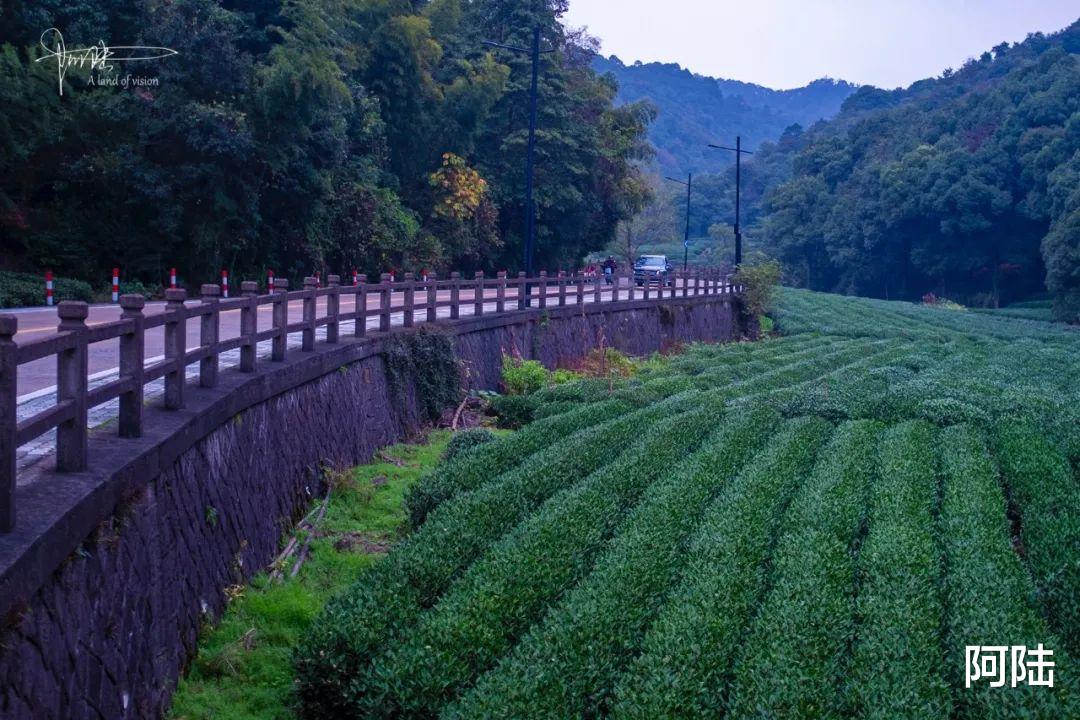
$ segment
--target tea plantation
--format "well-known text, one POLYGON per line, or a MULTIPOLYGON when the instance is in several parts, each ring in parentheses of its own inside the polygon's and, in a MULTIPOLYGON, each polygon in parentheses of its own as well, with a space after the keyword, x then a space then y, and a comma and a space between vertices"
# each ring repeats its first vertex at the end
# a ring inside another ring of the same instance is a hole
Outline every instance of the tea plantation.
POLYGON ((697 346, 626 381, 583 381, 546 389, 532 396, 534 421, 519 432, 464 450, 415 487, 406 504, 414 527, 408 538, 325 607, 294 657, 301 716, 307 718, 697 718, 701 717, 1080 718, 1076 663, 1080 648, 1080 331, 1032 320, 784 290, 775 313, 782 338, 722 346, 697 346), (1053 649, 1055 687, 965 685, 965 646, 1035 646, 1053 649))

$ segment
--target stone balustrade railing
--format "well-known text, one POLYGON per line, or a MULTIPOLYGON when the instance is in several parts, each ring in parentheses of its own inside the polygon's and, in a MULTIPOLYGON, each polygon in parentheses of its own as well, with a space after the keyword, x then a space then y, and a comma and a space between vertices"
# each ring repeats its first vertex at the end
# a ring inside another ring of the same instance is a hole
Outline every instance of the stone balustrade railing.
POLYGON ((144 315, 145 298, 140 295, 120 296, 121 319, 87 326, 88 304, 64 301, 57 306, 59 322, 56 334, 17 344, 17 316, 0 314, 0 532, 10 532, 16 524, 16 451, 20 446, 56 429, 56 470, 73 473, 88 468, 88 410, 99 405, 119 399, 117 431, 121 438, 139 438, 143 431, 144 388, 149 383, 164 379, 164 408, 174 410, 184 407, 187 366, 198 363, 198 385, 213 388, 217 383, 220 355, 239 349, 239 372, 255 372, 259 342, 271 342, 269 362, 285 361, 290 334, 301 334, 301 352, 314 351, 318 329, 325 328, 325 343, 340 343, 343 325, 350 324, 355 338, 368 333, 368 318, 376 318, 379 332, 460 317, 515 312, 530 308, 729 294, 737 291, 718 270, 704 269, 674 274, 672 284, 637 284, 630 275, 617 274, 611 279, 566 274, 509 277, 503 272, 492 278, 478 272, 468 280, 455 273, 445 280, 430 274, 420 279, 406 273, 399 281, 384 273, 377 283, 368 283, 362 274, 355 285, 341 286, 339 277, 331 275, 325 288, 313 276, 305 279, 303 289, 289 291, 287 282, 279 279, 272 294, 261 295, 256 282, 242 282, 242 297, 223 299, 219 285, 202 285, 198 304, 189 303, 185 289, 168 289, 164 312, 144 315), (17 415, 17 381, 20 366, 52 356, 56 363, 56 403, 51 407, 20 420, 17 415), (91 388, 88 379, 88 347, 107 341, 119 342, 119 366, 117 379, 91 388), (165 356, 147 364, 144 350, 147 331, 161 327, 164 331, 165 356), (221 313, 240 311, 240 334, 220 340, 221 313), (187 322, 199 323, 199 347, 187 348, 187 322), (271 305, 270 326, 259 330, 258 309, 271 305), (290 323, 291 304, 301 303, 300 320, 290 323), (343 296, 354 298, 353 311, 341 312, 343 296))

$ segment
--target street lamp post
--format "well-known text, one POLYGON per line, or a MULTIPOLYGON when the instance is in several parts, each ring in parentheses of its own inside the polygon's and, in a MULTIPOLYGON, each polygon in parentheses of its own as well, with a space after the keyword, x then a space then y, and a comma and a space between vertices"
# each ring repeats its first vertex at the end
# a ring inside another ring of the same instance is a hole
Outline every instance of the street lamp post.
MULTIPOLYGON (((535 210, 533 198, 536 136, 538 101, 538 84, 540 55, 554 52, 554 49, 541 50, 540 45, 541 28, 537 26, 533 29, 531 48, 523 48, 490 41, 483 41, 484 45, 530 55, 531 63, 530 113, 526 171, 525 230, 524 267, 527 277, 532 277, 535 240, 535 210)), ((528 289, 526 289, 526 304, 528 304, 528 289)))
POLYGON ((741 136, 737 136, 736 147, 734 148, 712 144, 707 145, 711 148, 736 152, 736 185, 735 218, 734 230, 735 238, 735 264, 737 268, 742 262, 742 237, 740 223, 741 176, 741 156, 744 154, 754 154, 750 151, 746 151, 741 148, 741 136))
POLYGON ((684 273, 688 268, 688 256, 690 223, 690 216, 692 181, 692 173, 688 173, 688 179, 686 182, 670 177, 666 177, 667 180, 686 186, 687 190, 686 199, 686 219, 684 235, 684 273))

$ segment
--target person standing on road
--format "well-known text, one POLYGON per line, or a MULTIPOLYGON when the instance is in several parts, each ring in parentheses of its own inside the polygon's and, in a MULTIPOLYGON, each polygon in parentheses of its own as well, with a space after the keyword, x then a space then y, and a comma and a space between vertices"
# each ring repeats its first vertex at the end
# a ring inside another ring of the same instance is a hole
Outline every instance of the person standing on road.
POLYGON ((614 281, 614 276, 618 266, 616 261, 613 256, 609 255, 602 265, 604 277, 607 284, 612 284, 614 281))

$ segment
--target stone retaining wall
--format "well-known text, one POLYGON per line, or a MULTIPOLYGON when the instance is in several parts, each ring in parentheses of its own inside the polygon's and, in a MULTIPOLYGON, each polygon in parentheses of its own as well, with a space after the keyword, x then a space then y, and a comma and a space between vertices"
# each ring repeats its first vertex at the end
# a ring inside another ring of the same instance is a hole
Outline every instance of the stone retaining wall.
MULTIPOLYGON (((414 387, 391 389, 381 351, 386 336, 373 335, 362 342, 350 341, 296 356, 283 364, 264 363, 255 375, 225 372, 217 389, 192 389, 187 408, 179 412, 147 407, 147 434, 140 440, 121 440, 101 432, 91 437, 92 471, 65 475, 39 470, 27 527, 0 541, 0 717, 13 720, 53 718, 152 718, 162 716, 178 678, 195 652, 200 628, 221 616, 227 587, 243 583, 275 557, 281 538, 320 492, 320 465, 352 466, 368 460, 375 451, 423 429, 414 387)), ((441 326, 454 335, 457 360, 469 368, 473 387, 496 389, 503 352, 541 359, 547 366, 571 365, 600 343, 634 354, 646 354, 676 343, 728 340, 738 334, 735 300, 714 297, 675 300, 663 305, 636 301, 592 307, 568 307, 465 320, 441 326)))

